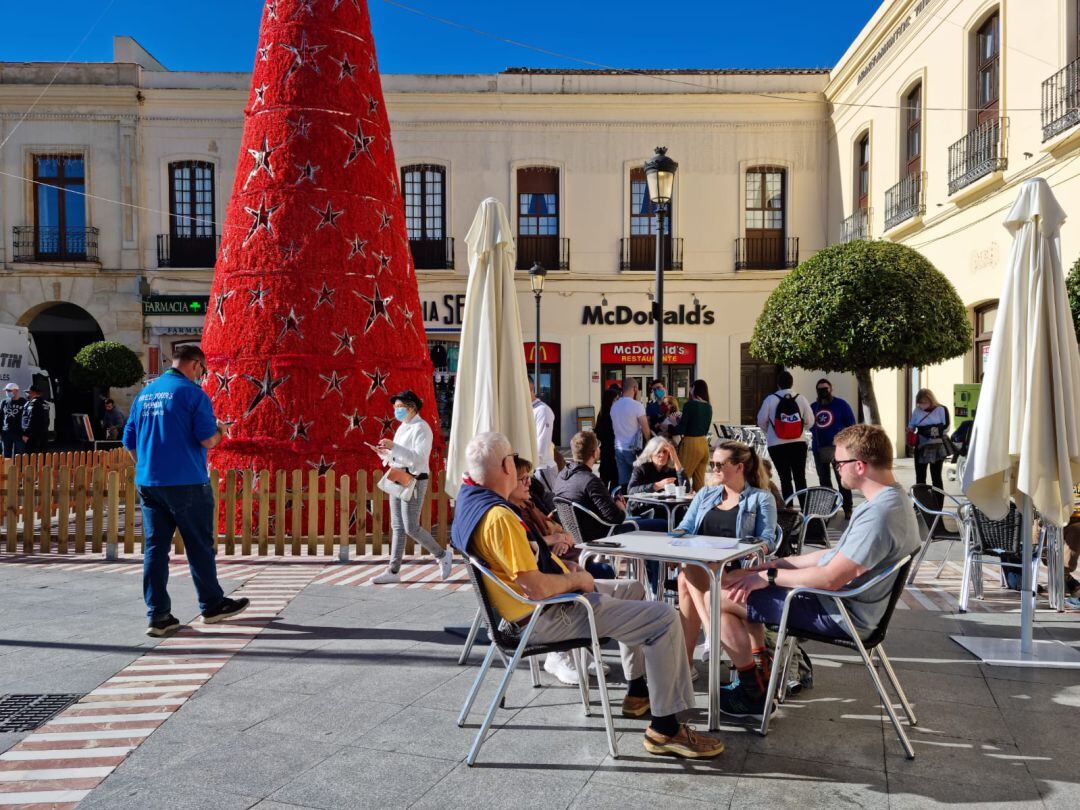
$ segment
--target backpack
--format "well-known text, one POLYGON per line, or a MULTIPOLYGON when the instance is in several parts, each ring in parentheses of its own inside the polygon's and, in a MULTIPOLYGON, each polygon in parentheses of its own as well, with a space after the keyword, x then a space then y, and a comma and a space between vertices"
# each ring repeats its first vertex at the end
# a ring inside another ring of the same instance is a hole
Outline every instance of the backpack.
POLYGON ((778 440, 794 440, 802 438, 804 427, 802 415, 796 397, 790 394, 780 397, 777 393, 778 403, 775 410, 773 429, 778 440))

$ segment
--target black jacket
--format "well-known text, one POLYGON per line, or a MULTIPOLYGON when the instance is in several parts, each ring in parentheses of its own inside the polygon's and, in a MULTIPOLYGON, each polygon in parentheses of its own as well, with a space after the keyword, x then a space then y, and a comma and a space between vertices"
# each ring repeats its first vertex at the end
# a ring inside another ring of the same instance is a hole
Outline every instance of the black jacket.
POLYGON ((31 441, 38 440, 44 440, 47 436, 49 421, 49 404, 42 396, 27 401, 22 413, 21 423, 23 435, 28 436, 31 441))
MULTIPOLYGON (((599 478, 587 467, 579 462, 571 461, 559 474, 555 482, 554 493, 556 497, 579 504, 597 515, 606 522, 616 524, 622 523, 627 516, 610 495, 599 478)), ((579 522, 583 538, 586 542, 607 535, 607 529, 580 515, 579 522)))
POLYGON ((8 399, 5 396, 0 402, 0 428, 4 432, 17 432, 22 430, 22 416, 23 410, 27 402, 26 398, 8 399))
POLYGON ((633 467, 628 486, 628 494, 635 494, 656 491, 654 485, 659 481, 669 478, 675 478, 678 485, 687 486, 687 478, 683 471, 677 472, 672 468, 658 469, 652 461, 633 467))

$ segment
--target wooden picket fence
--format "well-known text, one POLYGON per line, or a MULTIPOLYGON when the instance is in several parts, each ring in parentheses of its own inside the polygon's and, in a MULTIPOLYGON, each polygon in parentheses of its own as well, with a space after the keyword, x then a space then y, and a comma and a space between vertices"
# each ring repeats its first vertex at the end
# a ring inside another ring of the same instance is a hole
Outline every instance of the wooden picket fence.
MULTIPOLYGON (((214 527, 220 554, 333 555, 388 553, 390 540, 388 498, 377 486, 381 472, 370 479, 363 469, 352 476, 306 470, 263 472, 229 470, 222 474, 215 470, 210 473, 216 503, 214 527)), ((112 550, 130 554, 142 549, 143 537, 132 464, 103 454, 88 464, 26 464, 5 466, 0 494, 0 551, 11 553, 98 553, 112 550)), ((445 546, 448 540, 451 506, 444 490, 445 474, 440 472, 427 491, 421 523, 445 546)), ((173 541, 177 554, 184 550, 178 532, 173 541)), ((415 553, 415 543, 410 539, 405 553, 415 553)))

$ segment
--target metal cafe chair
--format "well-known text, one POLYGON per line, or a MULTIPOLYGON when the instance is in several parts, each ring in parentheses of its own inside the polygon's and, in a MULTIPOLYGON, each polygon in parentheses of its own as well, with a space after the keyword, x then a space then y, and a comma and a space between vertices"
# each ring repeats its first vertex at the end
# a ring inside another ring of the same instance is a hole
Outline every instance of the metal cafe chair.
POLYGON ((799 547, 801 553, 802 541, 805 537, 807 528, 812 521, 817 520, 822 524, 825 548, 829 547, 827 528, 828 522, 842 507, 842 497, 839 491, 829 487, 819 486, 812 486, 794 492, 785 501, 785 505, 791 508, 800 508, 804 525, 799 547), (796 499, 801 506, 796 505, 796 499))
POLYGON ((803 587, 791 589, 786 596, 780 622, 777 628, 776 654, 766 695, 765 707, 759 732, 763 736, 767 735, 775 701, 782 703, 785 697, 788 682, 787 673, 796 648, 795 640, 808 640, 856 650, 865 664, 882 704, 909 759, 914 759, 915 753, 874 664, 874 656, 878 659, 912 726, 917 725, 917 719, 886 654, 883 644, 892 615, 906 584, 906 576, 912 561, 912 555, 908 555, 880 574, 857 588, 835 591, 803 587), (809 594, 833 600, 841 617, 841 624, 849 634, 849 638, 841 639, 820 635, 806 631, 790 629, 787 624, 792 600, 797 594, 809 594), (860 638, 845 605, 846 602, 887 580, 891 576, 895 577, 886 610, 877 628, 864 641, 860 638))
POLYGON ((1004 580, 1004 568, 1021 568, 1025 563, 1032 566, 1032 582, 1037 581, 1038 566, 1042 555, 1042 548, 1046 533, 1041 531, 1032 560, 1025 562, 1022 557, 1022 514, 1014 502, 1010 502, 1010 508, 1006 517, 998 520, 992 519, 972 503, 965 503, 960 511, 965 527, 966 546, 959 604, 959 611, 966 614, 969 597, 972 592, 980 599, 983 593, 982 565, 996 565, 1000 567, 1004 580))
POLYGON ((921 548, 912 566, 907 582, 913 584, 918 571, 933 541, 947 541, 949 544, 934 577, 939 579, 948 560, 949 552, 956 541, 964 539, 966 525, 960 514, 965 502, 929 484, 914 484, 907 492, 929 527, 921 548), (957 527, 955 531, 948 528, 945 523, 946 519, 954 521, 957 527))
MULTIPOLYGON (((601 645, 609 640, 598 637, 594 612, 591 603, 581 594, 564 594, 544 600, 530 600, 518 594, 501 581, 474 556, 467 555, 467 570, 491 634, 491 643, 457 721, 459 727, 464 726, 482 684, 497 654, 502 661, 506 669, 466 759, 467 765, 474 766, 479 751, 490 728, 496 711, 503 702, 512 674, 523 657, 532 660, 550 652, 572 652, 579 673, 586 672, 585 651, 591 651, 596 661, 601 662, 601 645), (590 628, 590 636, 548 644, 535 644, 529 642, 540 615, 548 606, 578 603, 586 610, 590 628), (516 626, 503 622, 490 599, 488 587, 500 588, 515 600, 533 608, 527 624, 517 632, 512 631, 516 626)), ((598 666, 596 673, 604 717, 609 751, 613 759, 618 757, 611 707, 602 666, 598 666)), ((586 717, 591 715, 588 677, 580 677, 579 687, 586 717)), ((533 669, 535 686, 537 670, 533 669)))

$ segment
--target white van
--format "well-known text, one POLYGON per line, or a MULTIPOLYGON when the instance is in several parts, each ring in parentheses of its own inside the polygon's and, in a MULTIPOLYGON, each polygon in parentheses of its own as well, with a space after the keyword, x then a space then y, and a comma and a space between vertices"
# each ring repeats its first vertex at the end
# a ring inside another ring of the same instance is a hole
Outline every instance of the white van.
MULTIPOLYGON (((55 395, 51 380, 47 371, 40 367, 35 343, 32 336, 26 327, 11 325, 0 325, 0 390, 9 383, 14 383, 19 386, 21 394, 25 396, 27 389, 35 383, 43 392, 47 400, 52 401, 55 395)), ((54 429, 54 409, 50 407, 50 430, 54 429)))

